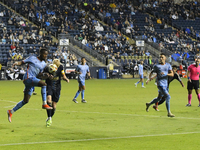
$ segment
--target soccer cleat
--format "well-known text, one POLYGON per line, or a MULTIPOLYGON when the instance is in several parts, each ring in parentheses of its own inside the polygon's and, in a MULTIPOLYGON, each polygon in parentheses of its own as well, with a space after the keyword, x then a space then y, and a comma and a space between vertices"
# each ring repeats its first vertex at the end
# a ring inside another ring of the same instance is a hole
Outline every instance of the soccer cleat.
POLYGON ((37 95, 37 93, 35 92, 33 92, 33 95, 37 95))
POLYGON ((50 109, 54 109, 47 104, 41 106, 43 107, 41 108, 49 110, 50 109))
POLYGON ((148 113, 150 105, 149 103, 146 103, 146 110, 148 113))
POLYGON ((188 103, 186 106, 186 107, 190 107, 192 105, 188 103))
POLYGON ((154 84, 157 86, 157 85, 156 81, 154 84))
POLYGON ((200 107, 200 104, 197 106, 200 107))
POLYGON ((152 107, 157 111, 159 111, 158 107, 155 105, 152 107))
POLYGON ((83 98, 81 102, 83 103, 87 103, 88 102, 84 99, 83 98))
POLYGON ((11 122, 13 121, 11 119, 12 115, 11 110, 9 110, 7 111, 8 117, 8 121, 11 122))
POLYGON ((137 87, 137 83, 135 83, 135 87, 137 87))
POLYGON ((167 113, 169 114, 166 116, 170 117, 174 117, 176 116, 171 113, 167 113))
POLYGON ((75 99, 71 100, 74 101, 76 103, 77 103, 79 102, 75 99))
POLYGON ((52 120, 51 119, 47 119, 46 122, 46 127, 50 127, 52 123, 52 120))
POLYGON ((147 88, 144 86, 142 86, 142 88, 147 88))

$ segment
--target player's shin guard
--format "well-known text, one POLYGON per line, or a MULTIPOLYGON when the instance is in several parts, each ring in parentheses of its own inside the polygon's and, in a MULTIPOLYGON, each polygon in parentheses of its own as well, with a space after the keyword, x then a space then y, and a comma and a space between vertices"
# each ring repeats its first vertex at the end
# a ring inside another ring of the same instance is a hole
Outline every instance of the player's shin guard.
POLYGON ((188 104, 191 104, 192 94, 188 94, 188 104))
POLYGON ((13 113, 22 107, 27 103, 23 101, 23 100, 19 102, 11 111, 11 113, 13 113))
POLYGON ((83 101, 84 98, 84 91, 86 90, 82 90, 81 95, 83 101))
POLYGON ((170 100, 171 96, 168 94, 166 97, 166 107, 169 114, 170 112, 170 100))
MULTIPOLYGON (((50 118, 52 115, 52 110, 47 110, 46 109, 48 118, 50 118)), ((47 104, 51 107, 53 106, 49 103, 47 104)))
POLYGON ((52 118, 55 113, 56 109, 56 108, 53 108, 51 111, 51 116, 52 118))
POLYGON ((75 99, 77 99, 78 95, 79 97, 80 91, 78 90, 74 98, 75 99))
POLYGON ((41 88, 41 92, 43 103, 43 105, 47 104, 46 99, 46 86, 42 86, 41 88))

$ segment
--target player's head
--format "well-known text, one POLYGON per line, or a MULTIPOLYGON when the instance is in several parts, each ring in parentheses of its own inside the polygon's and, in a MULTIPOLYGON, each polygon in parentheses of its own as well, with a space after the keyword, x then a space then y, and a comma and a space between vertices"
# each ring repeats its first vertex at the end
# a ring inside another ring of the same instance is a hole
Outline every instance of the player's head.
POLYGON ((143 61, 141 61, 140 64, 143 65, 143 61))
POLYGON ((58 68, 60 65, 60 60, 58 59, 54 59, 53 61, 53 65, 54 63, 58 68))
POLYGON ((40 56, 39 56, 41 60, 46 60, 47 59, 48 51, 46 48, 42 48, 41 50, 40 48, 40 56))
POLYGON ((172 69, 175 73, 177 71, 177 67, 178 66, 174 65, 173 64, 172 69))
POLYGON ((161 53, 159 57, 159 63, 164 64, 165 64, 166 56, 164 53, 161 53))
POLYGON ((84 65, 86 64, 86 60, 85 57, 82 57, 81 60, 81 64, 84 65))

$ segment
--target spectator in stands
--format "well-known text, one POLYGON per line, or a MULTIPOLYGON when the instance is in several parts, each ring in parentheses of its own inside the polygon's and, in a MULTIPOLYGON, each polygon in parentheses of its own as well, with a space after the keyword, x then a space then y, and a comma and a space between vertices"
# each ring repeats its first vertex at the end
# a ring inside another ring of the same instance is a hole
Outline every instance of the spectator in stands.
POLYGON ((13 42, 10 48, 11 48, 12 51, 15 51, 16 49, 15 42, 13 42))
POLYGON ((160 18, 157 19, 157 24, 162 24, 162 22, 160 18))
POLYGON ((150 55, 149 51, 147 50, 145 54, 148 58, 150 55))
POLYGON ((189 27, 188 26, 185 30, 186 35, 187 34, 190 34, 191 32, 189 27))
POLYGON ((6 44, 6 39, 4 35, 1 41, 3 43, 1 44, 6 44))

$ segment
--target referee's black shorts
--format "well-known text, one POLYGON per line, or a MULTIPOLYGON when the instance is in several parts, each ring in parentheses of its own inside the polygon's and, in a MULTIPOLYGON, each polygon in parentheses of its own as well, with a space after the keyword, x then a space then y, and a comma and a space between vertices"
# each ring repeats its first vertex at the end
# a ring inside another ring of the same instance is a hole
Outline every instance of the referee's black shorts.
POLYGON ((58 102, 60 97, 60 89, 53 90, 51 86, 47 86, 47 96, 50 95, 52 96, 52 101, 54 102, 58 102))
POLYGON ((199 89, 199 80, 191 80, 191 82, 188 81, 187 84, 187 89, 190 90, 194 89, 196 89, 194 90, 199 89))

